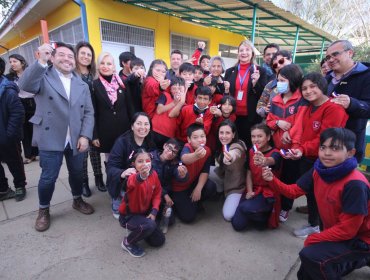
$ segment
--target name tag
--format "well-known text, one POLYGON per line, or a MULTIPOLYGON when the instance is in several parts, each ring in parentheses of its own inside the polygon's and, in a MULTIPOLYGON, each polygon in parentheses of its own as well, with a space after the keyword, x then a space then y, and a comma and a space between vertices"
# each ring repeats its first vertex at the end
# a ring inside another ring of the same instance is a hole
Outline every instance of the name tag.
POLYGON ((240 101, 243 99, 243 94, 245 93, 241 90, 239 90, 237 96, 237 100, 240 101))

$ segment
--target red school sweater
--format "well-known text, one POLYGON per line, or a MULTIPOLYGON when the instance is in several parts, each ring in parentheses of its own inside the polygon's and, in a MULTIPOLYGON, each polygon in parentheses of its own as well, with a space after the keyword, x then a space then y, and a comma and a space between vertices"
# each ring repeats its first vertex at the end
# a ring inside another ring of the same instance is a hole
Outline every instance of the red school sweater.
POLYGON ((132 174, 128 177, 127 184, 127 189, 125 195, 128 197, 123 197, 122 201, 119 207, 120 214, 124 215, 128 214, 126 200, 128 200, 129 212, 135 214, 147 214, 151 210, 156 214, 159 210, 161 199, 162 187, 156 171, 153 170, 150 174, 147 179, 143 180, 140 177, 139 173, 132 174))
POLYGON ((143 111, 148 114, 151 119, 152 119, 156 109, 156 102, 159 97, 162 93, 163 92, 160 87, 159 82, 154 78, 150 76, 145 79, 141 94, 143 111))
MULTIPOLYGON (((173 110, 171 109, 161 114, 154 113, 152 121, 153 131, 170 138, 176 137, 175 136, 177 124, 177 118, 173 118, 169 117, 169 113, 173 110)), ((171 94, 166 91, 163 93, 166 98, 166 104, 163 105, 167 105, 173 102, 173 98, 171 94)))

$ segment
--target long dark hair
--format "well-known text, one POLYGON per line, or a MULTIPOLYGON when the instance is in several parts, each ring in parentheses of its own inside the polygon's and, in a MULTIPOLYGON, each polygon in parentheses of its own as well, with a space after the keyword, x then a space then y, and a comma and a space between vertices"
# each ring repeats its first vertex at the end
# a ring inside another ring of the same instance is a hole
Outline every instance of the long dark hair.
MULTIPOLYGON (((13 58, 21 62, 22 68, 24 70, 28 67, 28 63, 27 62, 23 56, 19 54, 11 54, 9 57, 9 61, 11 57, 12 58, 13 58)), ((17 73, 11 68, 10 67, 9 74, 16 76, 17 76, 17 73)))
MULTIPOLYGON (((151 120, 148 114, 144 112, 136 112, 133 116, 131 120, 131 128, 138 118, 138 117, 143 116, 147 118, 149 122, 150 126, 150 130, 148 134, 144 139, 144 142, 142 143, 145 143, 147 147, 151 148, 155 148, 156 146, 154 142, 153 143, 152 132, 152 128, 153 128, 151 120)), ((130 129, 129 132, 131 134, 133 141, 134 139, 134 134, 132 129, 130 129)))
POLYGON ((96 69, 95 54, 94 50, 91 44, 87 42, 83 41, 79 41, 81 42, 78 42, 75 48, 76 70, 80 75, 81 73, 78 61, 78 55, 79 51, 82 47, 86 47, 91 50, 92 56, 91 64, 87 67, 91 75, 95 78, 96 78, 97 73, 96 69))
POLYGON ((156 59, 155 61, 154 59, 150 65, 147 76, 150 77, 148 76, 153 76, 152 69, 153 69, 155 65, 164 65, 167 72, 168 69, 167 65, 164 61, 160 59, 156 59))
POLYGON ((239 139, 237 128, 234 122, 233 122, 228 119, 227 119, 220 123, 220 124, 217 131, 217 138, 216 148, 217 146, 216 153, 216 157, 215 157, 219 162, 220 166, 224 165, 223 164, 223 159, 224 157, 222 145, 219 139, 219 133, 220 129, 224 126, 229 126, 234 134, 234 138, 232 140, 229 144, 231 147, 231 144, 238 143, 245 149, 246 149, 246 147, 243 141, 239 139))

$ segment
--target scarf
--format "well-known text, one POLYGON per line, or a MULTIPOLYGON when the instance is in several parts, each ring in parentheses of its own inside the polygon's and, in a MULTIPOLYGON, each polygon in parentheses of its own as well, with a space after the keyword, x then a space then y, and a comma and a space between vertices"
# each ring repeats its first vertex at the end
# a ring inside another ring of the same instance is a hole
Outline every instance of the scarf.
POLYGON ((125 87, 121 79, 117 74, 113 74, 112 79, 110 83, 100 75, 99 78, 103 85, 105 89, 112 104, 113 106, 117 99, 117 91, 119 87, 125 88, 125 87))
POLYGON ((346 159, 345 161, 338 165, 333 167, 328 168, 323 165, 319 159, 316 160, 314 164, 314 168, 318 173, 319 175, 325 182, 330 183, 338 180, 346 176, 357 167, 357 160, 353 157, 346 159))

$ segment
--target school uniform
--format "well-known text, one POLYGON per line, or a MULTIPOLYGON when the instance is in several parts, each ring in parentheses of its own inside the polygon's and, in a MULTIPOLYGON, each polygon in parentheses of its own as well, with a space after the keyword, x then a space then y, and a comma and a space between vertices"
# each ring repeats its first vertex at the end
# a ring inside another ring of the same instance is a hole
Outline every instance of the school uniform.
MULTIPOLYGON (((186 181, 180 182, 173 179, 172 186, 172 199, 174 202, 174 206, 176 213, 180 220, 186 223, 189 223, 194 221, 196 217, 199 202, 192 202, 190 196, 193 190, 197 185, 200 174, 205 173, 209 174, 210 165, 211 161, 211 153, 209 148, 205 146, 206 152, 206 156, 196 161, 191 164, 186 165, 188 172, 189 177, 186 181)), ((216 191, 216 184, 208 178, 201 192, 201 201, 207 200, 209 198, 215 195, 216 191)), ((181 153, 181 157, 185 154, 193 153, 195 151, 189 143, 186 143, 181 153)))
POLYGON ((194 82, 188 89, 186 95, 185 104, 188 105, 193 105, 195 103, 195 99, 196 97, 195 93, 198 87, 194 82))
POLYGON ((194 123, 195 123, 196 119, 200 117, 202 113, 203 115, 203 124, 206 135, 208 135, 210 131, 212 123, 213 116, 210 112, 208 108, 203 110, 199 110, 196 106, 197 105, 187 105, 183 107, 182 108, 180 114, 177 119, 177 127, 176 138, 185 143, 187 142, 187 135, 186 131, 189 126, 194 123))
POLYGON ((231 121, 231 122, 235 122, 236 118, 236 117, 235 113, 233 113, 227 118, 223 117, 225 116, 218 117, 214 117, 212 123, 211 127, 210 132, 207 136, 207 145, 211 150, 213 153, 213 155, 215 150, 216 152, 216 145, 218 137, 218 130, 219 126, 223 121, 227 119, 231 121))
MULTIPOLYGON (((250 227, 253 222, 259 227, 266 227, 267 225, 271 228, 275 228, 279 226, 279 221, 278 217, 280 212, 280 195, 270 187, 267 182, 262 179, 262 167, 255 165, 253 159, 254 153, 253 148, 249 150, 248 168, 252 175, 254 197, 250 199, 245 199, 246 191, 242 196, 240 202, 232 219, 232 226, 236 231, 240 231, 250 227)), ((265 157, 273 157, 275 161, 275 165, 273 167, 275 176, 280 176, 280 165, 281 157, 279 154, 278 150, 272 148, 268 151, 263 153, 265 157)))
POLYGON ((283 194, 292 198, 296 198, 310 192, 315 196, 323 226, 323 231, 309 235, 305 241, 305 246, 299 254, 301 259, 301 266, 297 275, 299 279, 339 279, 353 270, 364 266, 370 259, 370 186, 368 181, 357 169, 357 162, 355 158, 350 158, 335 167, 327 168, 317 159, 313 168, 302 176, 295 185, 287 185, 275 178, 268 184, 283 194))
POLYGON ((138 112, 142 112, 143 111, 142 106, 142 100, 141 95, 142 87, 143 85, 140 77, 138 77, 133 73, 132 73, 124 80, 125 88, 126 86, 127 101, 130 105, 129 107, 128 105, 130 121, 132 119, 134 114, 138 112))
POLYGON ((158 81, 154 78, 154 77, 150 76, 145 79, 141 94, 143 111, 148 114, 151 119, 152 119, 156 109, 156 102, 158 98, 163 92, 158 81))
POLYGON ((156 216, 158 213, 161 200, 161 194, 162 188, 157 173, 153 170, 146 179, 142 179, 139 173, 130 175, 127 180, 126 192, 122 200, 122 202, 119 208, 120 217, 119 219, 121 226, 126 228, 131 231, 127 238, 127 242, 130 244, 134 244, 141 240, 145 239, 151 246, 161 246, 165 241, 164 235, 157 225, 155 221, 146 217, 150 214, 156 216))

